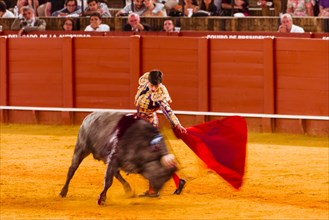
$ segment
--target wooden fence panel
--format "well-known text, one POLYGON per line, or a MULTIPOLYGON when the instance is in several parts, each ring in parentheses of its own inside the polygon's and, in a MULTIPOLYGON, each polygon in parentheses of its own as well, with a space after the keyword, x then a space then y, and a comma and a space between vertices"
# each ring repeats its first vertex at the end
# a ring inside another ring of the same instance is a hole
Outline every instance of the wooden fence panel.
POLYGON ((122 109, 130 107, 130 73, 130 67, 129 63, 131 62, 130 51, 130 37, 109 37, 107 38, 97 37, 91 38, 76 38, 74 42, 74 48, 75 58, 74 63, 75 69, 75 106, 82 108, 117 108, 122 109))
POLYGON ((144 36, 142 39, 142 69, 144 73, 153 69, 160 69, 164 74, 164 84, 166 85, 173 100, 172 106, 174 109, 185 110, 198 110, 198 92, 199 88, 198 81, 198 66, 199 62, 198 53, 198 38, 170 37, 152 37, 144 36))
POLYGON ((211 105, 210 111, 219 112, 243 112, 264 113, 264 108, 264 49, 263 40, 230 40, 212 39, 210 42, 210 100, 211 105))
MULTIPOLYGON (((31 106, 54 107, 62 107, 63 103, 63 78, 62 74, 63 70, 63 61, 62 57, 63 49, 63 39, 52 39, 51 43, 49 43, 49 39, 8 39, 8 76, 8 105, 17 106, 31 106)), ((29 117, 20 117, 17 121, 26 122, 32 121, 43 122, 51 122, 58 121, 60 113, 48 112, 45 112, 36 114, 32 113, 29 117)))
MULTIPOLYGON (((7 39, 5 38, 0 38, 0 105, 5 106, 9 105, 8 94, 8 61, 7 50, 8 52, 7 45, 7 39)), ((0 110, 0 121, 5 122, 9 121, 8 120, 8 116, 7 111, 3 110, 0 110)))
MULTIPOLYGON (((297 41, 293 39, 276 39, 275 49, 276 69, 276 113, 281 114, 304 115, 311 115, 328 116, 329 108, 329 48, 329 41, 316 39, 309 40, 301 39, 297 41)), ((315 127, 313 122, 308 122, 308 127, 305 122, 301 121, 287 120, 281 120, 277 122, 277 130, 314 133, 323 133, 328 132, 328 122, 317 122, 315 127)))
POLYGON ((62 44, 63 39, 54 39, 50 45, 48 39, 9 39, 8 41, 9 75, 9 105, 32 106, 58 107, 62 106, 62 102, 61 98, 62 92, 62 61, 61 57, 62 53, 62 44))
POLYGON ((294 39, 276 39, 276 45, 275 52, 277 79, 276 77, 277 93, 277 114, 298 114, 313 115, 317 111, 317 115, 324 116, 328 115, 329 110, 328 106, 329 95, 328 97, 329 83, 329 41, 313 39, 311 40, 300 39, 297 41, 294 39))

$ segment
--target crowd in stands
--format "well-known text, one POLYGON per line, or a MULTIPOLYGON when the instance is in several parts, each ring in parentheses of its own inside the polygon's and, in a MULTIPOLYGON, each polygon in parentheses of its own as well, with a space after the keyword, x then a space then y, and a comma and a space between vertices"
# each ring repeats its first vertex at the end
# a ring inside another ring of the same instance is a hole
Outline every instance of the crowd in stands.
MULTIPOLYGON (((104 0, 18 0, 13 4, 14 1, 0 0, 0 18, 16 18, 11 27, 12 30, 17 30, 21 33, 38 30, 46 30, 46 21, 41 17, 64 17, 66 18, 63 24, 63 30, 77 30, 72 17, 89 16, 90 24, 86 27, 85 31, 110 31, 110 27, 106 24, 102 24, 102 17, 111 17, 110 8, 110 1, 104 0)), ((186 16, 190 17, 205 16, 227 16, 244 17, 250 15, 249 8, 249 0, 126 0, 126 5, 115 14, 113 16, 128 16, 127 23, 123 28, 124 31, 146 31, 151 30, 150 26, 140 22, 140 17, 163 17, 186 16)), ((287 4, 285 13, 281 14, 281 24, 277 31, 282 32, 303 32, 303 29, 293 24, 293 16, 314 16, 329 17, 329 0, 286 0, 287 4)), ((174 27, 168 27, 173 25, 172 21, 169 19, 164 22, 164 31, 175 31, 174 27)), ((258 0, 258 5, 273 7, 273 0, 258 0)))

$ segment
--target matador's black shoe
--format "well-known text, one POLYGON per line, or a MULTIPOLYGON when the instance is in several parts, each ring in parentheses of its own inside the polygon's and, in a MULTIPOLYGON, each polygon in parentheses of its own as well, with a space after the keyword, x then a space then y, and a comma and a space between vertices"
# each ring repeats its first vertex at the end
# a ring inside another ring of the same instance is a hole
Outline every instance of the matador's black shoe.
POLYGON ((175 190, 173 194, 178 195, 180 195, 186 183, 187 182, 183 179, 180 179, 179 185, 177 189, 175 190))

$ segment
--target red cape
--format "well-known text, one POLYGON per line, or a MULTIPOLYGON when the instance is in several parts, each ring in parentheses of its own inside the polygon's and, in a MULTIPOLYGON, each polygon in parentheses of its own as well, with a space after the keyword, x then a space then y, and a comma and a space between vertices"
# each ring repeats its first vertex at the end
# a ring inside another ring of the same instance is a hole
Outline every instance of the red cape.
POLYGON ((247 125, 244 118, 237 116, 232 116, 219 120, 215 120, 187 128, 187 133, 185 134, 175 131, 176 136, 180 138, 195 152, 198 157, 206 163, 208 167, 216 172, 236 189, 239 189, 242 185, 245 168, 246 149, 247 137, 247 125))

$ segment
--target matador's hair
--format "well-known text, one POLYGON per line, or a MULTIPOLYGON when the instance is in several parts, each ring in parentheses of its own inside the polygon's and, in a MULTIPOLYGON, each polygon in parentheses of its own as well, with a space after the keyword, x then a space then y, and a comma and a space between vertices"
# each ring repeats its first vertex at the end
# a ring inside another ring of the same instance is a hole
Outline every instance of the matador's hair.
POLYGON ((158 85, 158 84, 162 83, 162 81, 163 73, 159 70, 152 70, 149 74, 148 79, 150 83, 154 85, 158 85))

